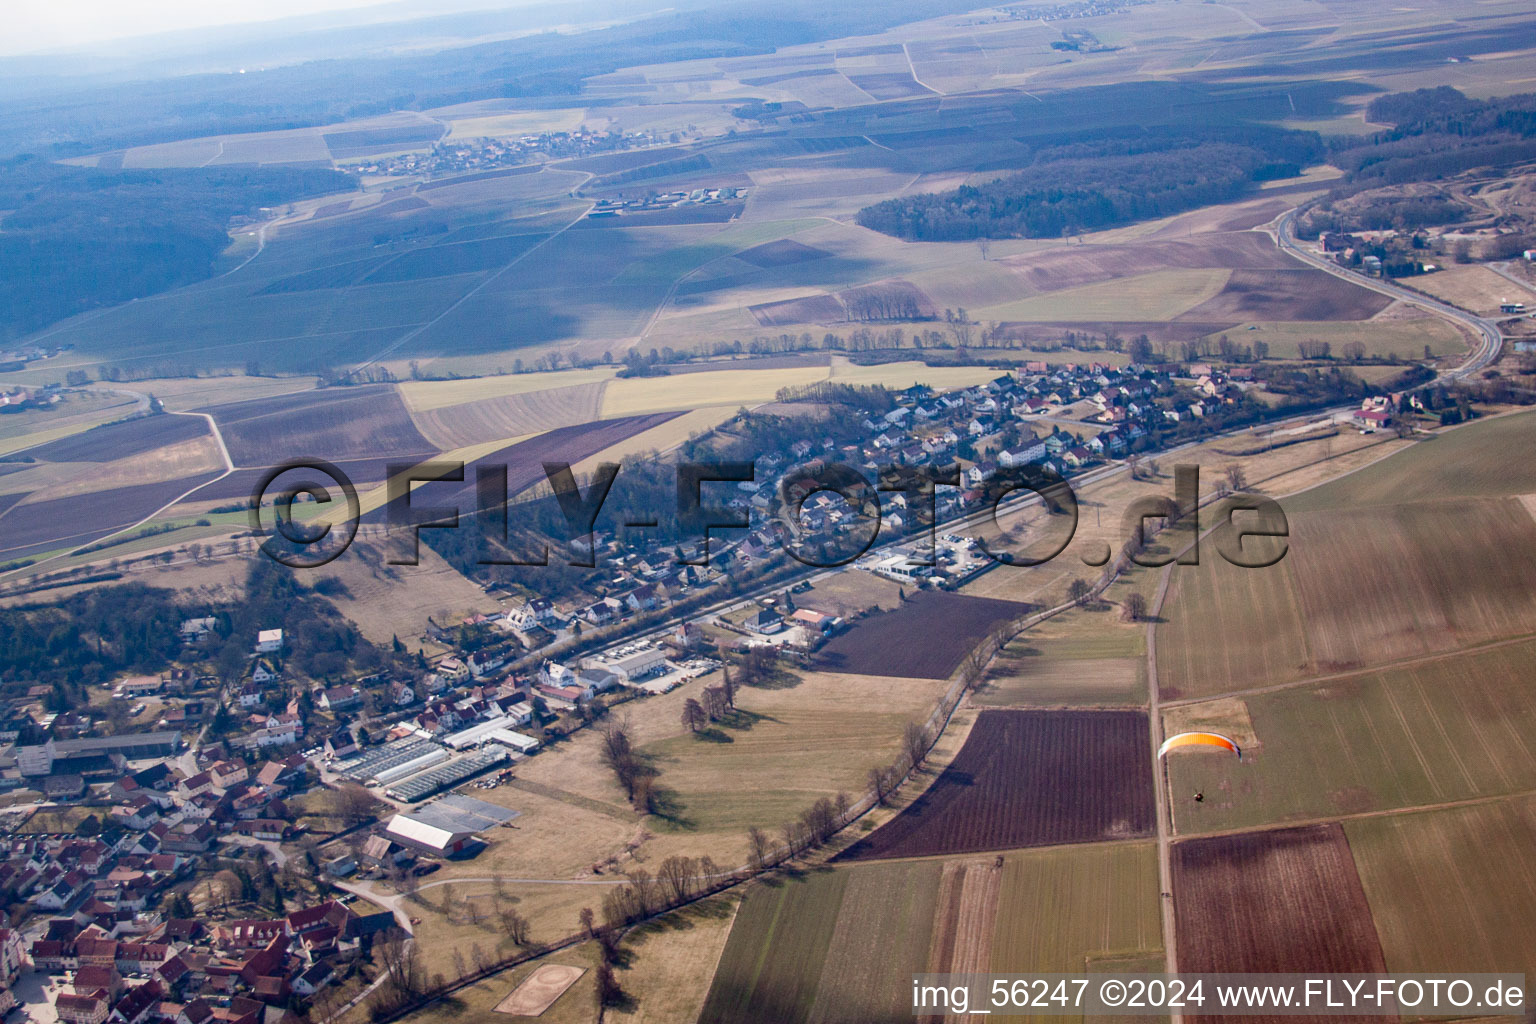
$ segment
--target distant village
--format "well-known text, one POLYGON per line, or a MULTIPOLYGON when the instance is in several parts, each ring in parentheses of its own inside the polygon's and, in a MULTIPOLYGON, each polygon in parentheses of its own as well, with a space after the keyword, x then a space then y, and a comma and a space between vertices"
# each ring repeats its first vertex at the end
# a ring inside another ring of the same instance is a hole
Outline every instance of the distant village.
POLYGON ((599 199, 588 214, 588 219, 600 219, 614 217, 629 213, 638 213, 693 206, 714 206, 743 201, 748 197, 749 189, 733 187, 702 187, 694 189, 663 192, 649 191, 633 198, 599 199))
POLYGON ((352 170, 365 175, 396 176, 420 175, 435 177, 515 166, 546 160, 567 159, 609 152, 643 148, 678 140, 663 138, 646 131, 595 131, 582 127, 567 131, 548 132, 511 137, 453 138, 437 142, 427 151, 368 159, 348 166, 352 170))

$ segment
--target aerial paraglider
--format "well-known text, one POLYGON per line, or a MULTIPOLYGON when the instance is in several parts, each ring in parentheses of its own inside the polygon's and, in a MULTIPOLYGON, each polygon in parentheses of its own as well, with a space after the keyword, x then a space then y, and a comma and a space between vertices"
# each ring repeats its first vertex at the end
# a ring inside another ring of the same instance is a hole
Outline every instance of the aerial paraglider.
POLYGON ((1161 758, 1173 749, 1191 746, 1205 746, 1228 750, 1237 755, 1238 759, 1242 759, 1241 748, 1231 739, 1220 734, 1208 732, 1186 732, 1169 737, 1163 742, 1158 751, 1158 757, 1161 758))

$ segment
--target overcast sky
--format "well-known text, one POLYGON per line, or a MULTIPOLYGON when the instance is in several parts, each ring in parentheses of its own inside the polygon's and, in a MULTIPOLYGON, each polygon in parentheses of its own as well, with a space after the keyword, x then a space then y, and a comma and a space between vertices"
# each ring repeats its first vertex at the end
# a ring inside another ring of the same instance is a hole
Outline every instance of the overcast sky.
POLYGON ((11 0, 3 5, 5 29, 0 34, 0 54, 7 55, 85 47, 120 38, 180 30, 276 19, 297 15, 378 5, 382 0, 11 0))

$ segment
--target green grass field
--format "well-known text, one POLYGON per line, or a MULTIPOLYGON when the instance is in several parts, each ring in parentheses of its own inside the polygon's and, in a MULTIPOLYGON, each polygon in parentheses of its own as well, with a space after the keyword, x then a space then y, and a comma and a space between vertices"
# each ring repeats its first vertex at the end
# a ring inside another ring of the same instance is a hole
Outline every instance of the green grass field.
POLYGON ((1536 895, 1536 799, 1527 796, 1487 803, 1412 814, 1375 817, 1346 822, 1345 829, 1383 946, 1389 972, 1498 971, 1536 973, 1536 917, 1528 911, 1536 895))
POLYGON ((1199 567, 1177 567, 1158 631, 1158 675, 1165 698, 1191 698, 1357 669, 1536 630, 1536 565, 1511 554, 1536 549, 1536 523, 1523 503, 1513 498, 1434 502, 1290 515, 1290 553, 1275 567, 1246 569, 1233 566, 1209 551, 1199 567))
MULTIPOLYGON (((1181 834, 1239 828, 1291 820, 1422 806, 1518 792, 1536 787, 1536 711, 1527 700, 1529 667, 1536 654, 1536 640, 1521 640, 1470 652, 1248 696, 1244 699, 1257 743, 1245 746, 1243 759, 1197 753, 1170 756, 1167 761, 1175 822, 1181 834), (1190 795, 1202 791, 1205 799, 1197 804, 1190 795)), ((1194 704, 1179 711, 1197 713, 1204 705, 1194 704)))
POLYGON ((1010 854, 1006 858, 991 957, 992 972, 1081 972, 1089 960, 1160 952, 1162 943, 1155 844, 1136 842, 1049 849, 1010 854))
POLYGON ((751 1018, 784 1022, 807 1020, 813 1003, 843 903, 850 872, 827 870, 753 889, 741 907, 700 1017, 700 1024, 730 1024, 751 1018))
POLYGON ((1447 431, 1349 476, 1286 499, 1286 510, 1298 512, 1327 508, 1356 508, 1394 504, 1407 500, 1449 500, 1536 493, 1536 466, 1528 459, 1510 457, 1511 452, 1527 451, 1536 441, 1536 412, 1521 412, 1472 423, 1447 431))
MULTIPOLYGON (((694 842, 723 833, 732 846, 752 824, 769 829, 803 812, 819 797, 843 791, 855 797, 866 788, 868 769, 895 759, 906 722, 927 718, 945 685, 938 681, 894 679, 827 673, 807 673, 798 685, 784 689, 741 689, 737 705, 749 714, 747 728, 721 730, 728 742, 712 742, 694 737, 679 723, 677 711, 658 719, 661 737, 644 742, 640 751, 654 758, 662 784, 675 791, 694 842)), ((680 705, 696 684, 678 690, 666 706, 680 705)))
POLYGON ((898 1019, 910 1008, 910 976, 915 966, 927 961, 943 864, 937 860, 882 865, 874 870, 861 868, 847 869, 840 911, 828 946, 810 1019, 820 1022, 847 1024, 898 1019), (879 945, 872 948, 871 940, 878 936, 879 945))
POLYGON ((1005 854, 1000 881, 993 890, 950 892, 953 902, 945 906, 945 878, 962 863, 983 874, 992 870, 991 861, 918 860, 822 869, 752 889, 739 911, 699 1022, 705 1024, 755 1020, 855 1024, 903 1020, 909 1015, 911 974, 952 968, 932 959, 950 954, 939 942, 941 917, 959 925, 951 940, 981 959, 964 969, 999 972, 1082 972, 1092 962, 1144 960, 1161 953, 1161 930, 1155 846, 1139 841, 1005 854))
POLYGON ((1375 320, 1341 322, 1315 321, 1245 323, 1210 336, 1212 343, 1224 334, 1240 346, 1262 340, 1270 346, 1270 359, 1298 359, 1300 342, 1312 340, 1329 342, 1334 359, 1341 358, 1345 344, 1360 342, 1367 354, 1406 359, 1422 359, 1426 346, 1436 356, 1467 351, 1466 339, 1457 330, 1438 318, 1426 317, 1407 321, 1375 320))
POLYGON ((1138 706, 1146 703, 1145 661, 1132 658, 1066 658, 1054 653, 1051 643, 1011 645, 1000 654, 987 681, 971 698, 977 705, 1029 707, 1052 706, 1138 706))

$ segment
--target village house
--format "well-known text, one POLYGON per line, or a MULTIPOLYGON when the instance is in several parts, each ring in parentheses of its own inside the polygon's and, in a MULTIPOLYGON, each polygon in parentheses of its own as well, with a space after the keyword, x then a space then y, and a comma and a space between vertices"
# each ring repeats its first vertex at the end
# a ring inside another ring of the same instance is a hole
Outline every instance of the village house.
POLYGON ((349 684, 341 684, 323 690, 317 702, 321 707, 333 712, 353 710, 362 706, 362 695, 356 686, 349 684))
POLYGON ((211 766, 206 773, 212 782, 214 788, 221 790, 227 790, 249 779, 249 770, 243 763, 231 761, 220 761, 211 766))
POLYGON ((250 747, 259 748, 297 744, 303 735, 303 728, 298 715, 289 711, 279 714, 270 714, 261 719, 261 727, 246 739, 250 747))
POLYGON ((783 627, 783 620, 781 615, 776 611, 770 608, 758 608, 741 621, 742 628, 761 634, 767 635, 779 632, 783 627))

